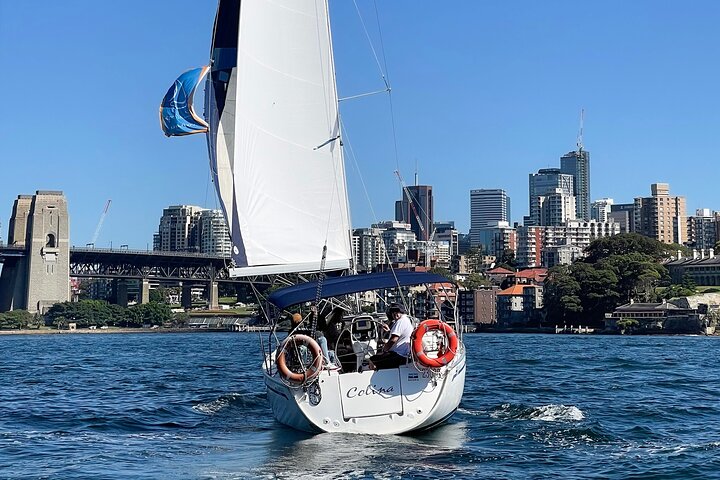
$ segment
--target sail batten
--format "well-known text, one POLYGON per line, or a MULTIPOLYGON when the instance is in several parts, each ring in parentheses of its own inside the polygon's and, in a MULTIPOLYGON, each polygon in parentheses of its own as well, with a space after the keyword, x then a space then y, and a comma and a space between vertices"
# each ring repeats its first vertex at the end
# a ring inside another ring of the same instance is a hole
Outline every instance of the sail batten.
POLYGON ((209 124, 208 146, 216 189, 231 230, 236 273, 263 271, 295 272, 319 270, 323 247, 327 245, 327 264, 333 268, 348 268, 351 258, 349 217, 342 150, 335 141, 321 148, 315 147, 340 136, 336 89, 332 56, 327 4, 325 0, 220 0, 211 55, 211 69, 206 88, 206 115, 209 124))

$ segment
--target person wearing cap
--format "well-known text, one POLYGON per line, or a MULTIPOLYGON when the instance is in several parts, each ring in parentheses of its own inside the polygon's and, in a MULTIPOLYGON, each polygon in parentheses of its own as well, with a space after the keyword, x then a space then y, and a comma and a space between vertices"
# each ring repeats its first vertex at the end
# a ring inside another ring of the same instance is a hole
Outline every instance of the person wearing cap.
POLYGON ((377 354, 370 357, 369 366, 370 370, 375 370, 395 368, 406 364, 410 355, 410 341, 413 330, 413 325, 403 306, 399 304, 391 304, 388 308, 386 314, 391 323, 388 340, 383 346, 382 350, 377 354))

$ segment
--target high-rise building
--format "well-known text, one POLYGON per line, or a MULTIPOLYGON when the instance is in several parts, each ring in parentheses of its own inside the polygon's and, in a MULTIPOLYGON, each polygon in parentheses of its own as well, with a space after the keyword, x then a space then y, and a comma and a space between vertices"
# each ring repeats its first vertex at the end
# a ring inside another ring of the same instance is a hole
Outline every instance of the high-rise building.
POLYGON ((433 229, 435 233, 432 240, 436 242, 447 242, 449 247, 450 255, 459 255, 459 233, 455 226, 454 221, 445 221, 443 222, 434 222, 433 229))
POLYGON ((720 213, 711 211, 713 210, 706 208, 704 209, 697 209, 695 215, 688 217, 688 232, 687 245, 695 249, 702 250, 708 250, 713 248, 718 239, 718 221, 720 213))
POLYGON ((625 204, 614 204, 610 206, 610 212, 607 219, 619 224, 620 228, 620 233, 630 233, 635 231, 634 224, 634 210, 635 206, 634 203, 629 203, 625 204))
POLYGON ((394 221, 386 221, 371 225, 371 229, 377 229, 383 244, 385 260, 391 263, 396 262, 405 262, 408 260, 407 256, 408 244, 417 241, 415 233, 413 232, 409 223, 394 221))
POLYGON ((202 210, 199 214, 199 224, 200 252, 203 253, 221 255, 227 257, 231 257, 232 247, 232 243, 229 230, 224 215, 221 210, 202 210))
POLYGON ((603 198, 592 202, 591 207, 591 220, 594 220, 602 222, 607 222, 614 202, 612 198, 603 198))
POLYGON ((427 241, 431 238, 434 219, 432 187, 427 185, 414 185, 403 188, 403 199, 395 203, 395 221, 411 224, 411 230, 415 233, 417 240, 427 241))
POLYGON ((220 210, 211 210, 189 205, 179 205, 165 208, 160 219, 158 231, 153 237, 153 250, 160 251, 195 252, 230 256, 232 246, 228 227, 223 214, 220 210))
POLYGON ((470 191, 470 235, 473 246, 479 246, 479 230, 488 226, 496 225, 499 222, 510 222, 511 214, 510 199, 505 190, 501 189, 475 189, 470 191))
POLYGON ((546 197, 553 196, 546 208, 552 208, 557 214, 558 208, 562 210, 560 219, 555 215, 549 215, 546 210, 545 218, 554 222, 576 219, 576 208, 568 212, 567 207, 570 201, 567 197, 574 197, 573 176, 569 174, 562 173, 560 169, 554 168, 548 168, 546 169, 541 169, 536 173, 529 175, 529 216, 526 225, 543 225, 542 220, 543 213, 541 208, 546 202, 546 197))
POLYGON ((499 261, 505 254, 510 254, 514 257, 516 253, 516 229, 510 226, 508 222, 498 221, 492 225, 488 225, 478 230, 480 242, 482 248, 483 254, 495 256, 499 261))
POLYGON ((200 252, 199 230, 198 226, 199 212, 203 210, 200 206, 180 205, 177 206, 170 206, 164 209, 160 220, 158 232, 154 238, 154 250, 165 251, 192 252, 200 252))
POLYGON ((516 259, 519 266, 524 267, 547 267, 562 263, 568 263, 579 257, 592 241, 599 238, 620 234, 620 226, 613 221, 605 222, 574 220, 570 220, 561 225, 551 226, 525 226, 517 228, 517 252, 516 259))
POLYGON ((355 264, 358 270, 363 271, 372 271, 377 265, 386 263, 385 246, 382 237, 383 228, 362 228, 360 229, 355 229, 353 233, 353 252, 355 264))
POLYGON ((561 157, 561 173, 573 176, 573 193, 576 197, 576 219, 589 220, 591 216, 590 207, 590 152, 583 150, 581 146, 577 151, 571 151, 561 157))
POLYGON ((669 183, 657 183, 651 185, 651 197, 635 197, 634 219, 635 231, 643 235, 654 238, 664 243, 673 243, 684 244, 687 239, 687 229, 686 204, 685 197, 669 195, 669 183))
POLYGON ((570 220, 575 219, 576 211, 575 195, 566 195, 559 188, 553 193, 549 193, 546 195, 538 197, 538 201, 540 216, 539 224, 545 226, 554 226, 561 225, 570 220))

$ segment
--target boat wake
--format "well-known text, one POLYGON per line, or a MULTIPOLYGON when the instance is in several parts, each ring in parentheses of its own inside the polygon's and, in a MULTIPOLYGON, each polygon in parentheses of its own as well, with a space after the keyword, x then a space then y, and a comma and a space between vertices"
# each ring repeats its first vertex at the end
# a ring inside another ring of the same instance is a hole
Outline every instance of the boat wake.
POLYGON ((237 406, 242 407, 250 407, 257 406, 259 402, 264 395, 250 394, 231 393, 229 394, 223 395, 216 399, 208 402, 204 402, 193 406, 192 409, 197 412, 208 415, 214 415, 228 408, 237 406))
POLYGON ((557 405, 553 404, 533 407, 529 407, 521 405, 503 404, 493 410, 490 415, 494 418, 503 419, 530 420, 534 421, 557 422, 578 422, 584 420, 585 416, 581 410, 575 406, 557 405))

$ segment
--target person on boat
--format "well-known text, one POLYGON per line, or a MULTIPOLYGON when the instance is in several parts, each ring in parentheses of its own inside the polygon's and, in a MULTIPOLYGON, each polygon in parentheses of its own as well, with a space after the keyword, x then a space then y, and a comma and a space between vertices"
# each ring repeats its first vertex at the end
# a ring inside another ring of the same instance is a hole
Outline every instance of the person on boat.
POLYGON ((410 341, 413 330, 413 324, 402 305, 393 303, 388 308, 386 313, 391 324, 389 328, 389 338, 383 346, 381 352, 370 357, 369 366, 371 370, 389 369, 398 367, 407 363, 410 353, 410 341))
MULTIPOLYGON (((327 327, 326 316, 321 314, 317 318, 315 337, 317 341, 320 346, 324 360, 326 365, 331 365, 332 363, 330 359, 328 347, 328 342, 324 332, 327 327)), ((311 308, 314 316, 317 312, 315 307, 311 308)))

